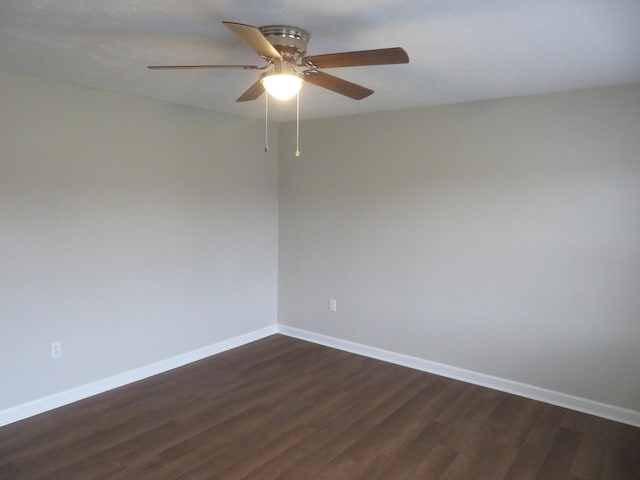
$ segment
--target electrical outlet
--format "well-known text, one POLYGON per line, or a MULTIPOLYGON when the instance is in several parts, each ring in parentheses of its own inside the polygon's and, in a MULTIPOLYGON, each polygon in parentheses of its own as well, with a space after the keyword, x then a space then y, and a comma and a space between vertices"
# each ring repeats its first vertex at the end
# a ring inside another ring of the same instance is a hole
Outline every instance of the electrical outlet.
POLYGON ((61 356, 62 355, 62 351, 61 342, 57 341, 58 342, 52 342, 50 346, 51 358, 56 358, 61 356))
POLYGON ((332 312, 336 312, 337 310, 337 303, 336 299, 329 299, 329 311, 332 312))

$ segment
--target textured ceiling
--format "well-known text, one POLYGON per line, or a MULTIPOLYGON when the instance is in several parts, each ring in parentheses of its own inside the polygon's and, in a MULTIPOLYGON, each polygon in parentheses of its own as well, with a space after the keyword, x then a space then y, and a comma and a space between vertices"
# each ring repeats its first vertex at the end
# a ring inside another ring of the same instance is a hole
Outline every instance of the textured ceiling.
MULTIPOLYGON (((255 25, 286 24, 302 27, 312 33, 307 53, 312 54, 401 46, 409 53, 411 64, 333 69, 329 72, 376 90, 372 96, 358 102, 308 84, 301 93, 301 117, 316 118, 567 90, 640 81, 640 0, 323 0, 319 1, 281 0, 1 0, 0 5, 0 68, 118 92, 137 94, 244 116, 263 117, 264 101, 235 104, 235 99, 257 79, 258 72, 238 70, 202 70, 150 71, 144 67, 149 64, 237 63, 260 64, 260 60, 242 41, 220 23, 225 20, 255 25)), ((277 105, 273 101, 270 106, 276 120, 289 120, 295 116, 295 100, 277 105)))

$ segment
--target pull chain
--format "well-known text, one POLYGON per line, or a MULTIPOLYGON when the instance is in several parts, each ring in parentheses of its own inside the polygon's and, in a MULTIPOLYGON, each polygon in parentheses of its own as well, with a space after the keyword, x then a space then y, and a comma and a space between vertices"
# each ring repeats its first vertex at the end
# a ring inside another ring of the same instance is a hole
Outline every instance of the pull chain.
POLYGON ((266 91, 265 94, 265 147, 264 151, 269 153, 268 138, 268 99, 269 95, 266 91))
POLYGON ((300 98, 299 91, 296 96, 297 100, 296 111, 296 149, 295 156, 298 157, 300 156, 299 143, 299 123, 300 119, 299 108, 299 103, 300 98))

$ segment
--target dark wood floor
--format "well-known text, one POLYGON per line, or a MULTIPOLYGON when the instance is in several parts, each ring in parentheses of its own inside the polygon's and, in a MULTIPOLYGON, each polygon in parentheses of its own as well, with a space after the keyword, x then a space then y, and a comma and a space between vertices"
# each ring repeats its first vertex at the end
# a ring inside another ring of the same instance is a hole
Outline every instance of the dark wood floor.
POLYGON ((500 392, 354 355, 279 335, 274 336, 68 406, 0 428, 0 479, 27 480, 256 479, 368 479, 470 479, 613 480, 640 479, 640 429, 500 392))

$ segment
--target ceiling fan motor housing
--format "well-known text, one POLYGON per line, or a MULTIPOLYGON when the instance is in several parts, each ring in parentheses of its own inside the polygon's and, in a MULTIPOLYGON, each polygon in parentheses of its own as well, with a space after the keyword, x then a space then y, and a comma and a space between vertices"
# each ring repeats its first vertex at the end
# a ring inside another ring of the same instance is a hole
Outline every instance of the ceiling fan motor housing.
POLYGON ((310 36, 308 32, 300 28, 291 26, 281 25, 267 25, 258 29, 285 59, 296 62, 306 54, 307 46, 310 36))

